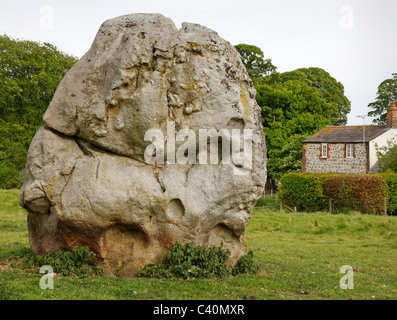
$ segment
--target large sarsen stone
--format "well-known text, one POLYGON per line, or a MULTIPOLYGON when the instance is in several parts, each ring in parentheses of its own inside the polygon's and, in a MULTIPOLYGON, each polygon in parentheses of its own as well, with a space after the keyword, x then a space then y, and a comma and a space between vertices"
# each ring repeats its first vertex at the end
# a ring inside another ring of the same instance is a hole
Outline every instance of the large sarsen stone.
POLYGON ((28 224, 31 247, 36 254, 60 250, 70 250, 75 246, 88 246, 97 254, 107 273, 123 276, 134 276, 144 266, 158 263, 175 242, 215 245, 222 243, 231 250, 230 264, 234 264, 245 251, 243 234, 255 203, 262 193, 266 179, 266 148, 259 108, 255 100, 255 90, 235 48, 213 31, 197 24, 184 23, 179 31, 171 20, 159 14, 133 14, 108 20, 102 24, 91 48, 67 74, 60 84, 44 116, 45 126, 38 130, 29 149, 24 182, 21 190, 20 203, 28 212, 28 224), (148 163, 145 153, 153 143, 144 136, 150 129, 161 133, 164 139, 164 157, 148 163), (220 161, 205 164, 200 151, 211 151, 215 140, 220 161), (250 143, 233 148, 236 130, 242 134, 249 131, 250 143), (231 156, 229 163, 221 150, 228 143, 230 152, 245 155, 241 159, 231 156), (177 150, 186 149, 181 161, 172 149, 173 144, 177 150), (184 129, 193 134, 183 140, 180 134, 184 129), (224 139, 217 136, 223 130, 231 134, 224 139), (207 130, 209 138, 200 136, 200 130, 207 130), (205 148, 198 148, 202 142, 205 148))

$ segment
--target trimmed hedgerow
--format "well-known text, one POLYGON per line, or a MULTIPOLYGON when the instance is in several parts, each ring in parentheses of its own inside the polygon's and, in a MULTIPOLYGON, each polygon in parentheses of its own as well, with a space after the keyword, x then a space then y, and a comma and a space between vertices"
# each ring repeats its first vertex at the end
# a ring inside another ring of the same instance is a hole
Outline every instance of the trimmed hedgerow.
POLYGON ((282 177, 280 181, 282 186, 279 191, 280 193, 280 199, 282 199, 283 203, 290 206, 295 207, 300 211, 320 211, 325 209, 328 200, 326 196, 324 195, 322 186, 323 184, 323 174, 299 173, 288 173, 282 177))
POLYGON ((369 214, 384 214, 384 200, 388 195, 388 185, 384 176, 373 174, 346 174, 324 173, 290 173, 282 177, 281 182, 282 186, 280 192, 280 197, 284 204, 295 207, 300 211, 318 211, 327 210, 330 197, 332 200, 341 200, 348 204, 359 205, 360 211, 369 214))
POLYGON ((394 172, 389 171, 379 174, 384 177, 388 186, 388 195, 387 210, 387 214, 390 215, 397 215, 397 174, 394 172))
POLYGON ((384 214, 384 199, 387 198, 388 191, 387 184, 383 176, 371 174, 330 174, 324 176, 323 185, 323 193, 329 198, 342 200, 346 203, 351 203, 355 205, 359 204, 360 211, 364 213, 379 215, 384 214))

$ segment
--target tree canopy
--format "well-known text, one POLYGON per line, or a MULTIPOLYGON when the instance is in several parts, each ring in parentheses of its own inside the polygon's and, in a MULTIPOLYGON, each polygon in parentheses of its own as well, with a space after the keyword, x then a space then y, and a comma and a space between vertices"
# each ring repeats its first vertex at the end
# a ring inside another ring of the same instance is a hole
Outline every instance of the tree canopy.
POLYGON ((15 40, 3 34, 0 38, 0 137, 0 188, 13 188, 20 187, 22 183, 27 150, 32 139, 38 128, 43 125, 42 117, 50 102, 60 81, 78 59, 60 51, 52 45, 47 43, 41 44, 36 42, 15 40))
POLYGON ((391 103, 397 102, 397 73, 393 73, 392 78, 384 80, 378 87, 377 95, 375 101, 369 104, 368 107, 374 110, 368 112, 368 116, 376 118, 373 121, 374 124, 387 124, 387 114, 386 110, 390 107, 391 103))
POLYGON ((267 167, 269 175, 272 179, 280 179, 283 174, 290 172, 300 172, 302 169, 302 142, 311 134, 297 134, 290 137, 286 140, 286 143, 279 148, 273 149, 270 154, 267 167))
POLYGON ((297 80, 305 83, 311 87, 317 89, 317 91, 324 100, 329 104, 327 108, 333 125, 345 125, 347 122, 347 115, 351 109, 351 103, 345 95, 344 92, 344 86, 323 69, 311 67, 313 68, 301 68, 291 72, 286 72, 281 75, 282 81, 284 82, 288 80, 297 80))
POLYGON ((271 75, 275 73, 277 68, 273 65, 271 59, 264 59, 264 54, 260 48, 253 45, 241 44, 234 46, 239 53, 241 55, 242 61, 245 66, 250 77, 254 81, 262 80, 266 77, 271 75))
POLYGON ((396 139, 392 139, 387 141, 387 145, 380 147, 377 145, 375 145, 376 151, 376 155, 378 160, 379 172, 385 172, 389 171, 397 173, 397 143, 396 139))
POLYGON ((249 74, 254 77, 253 82, 257 92, 256 99, 262 111, 262 121, 266 138, 266 143, 268 151, 268 175, 270 179, 279 179, 283 173, 301 170, 302 162, 302 140, 329 125, 344 125, 347 121, 347 116, 351 108, 351 103, 345 95, 343 85, 324 70, 319 68, 301 68, 293 71, 281 73, 276 72, 276 67, 272 65, 270 59, 265 59, 261 50, 255 46, 241 45, 235 46, 240 53, 249 74), (268 60, 268 64, 263 63, 268 60))

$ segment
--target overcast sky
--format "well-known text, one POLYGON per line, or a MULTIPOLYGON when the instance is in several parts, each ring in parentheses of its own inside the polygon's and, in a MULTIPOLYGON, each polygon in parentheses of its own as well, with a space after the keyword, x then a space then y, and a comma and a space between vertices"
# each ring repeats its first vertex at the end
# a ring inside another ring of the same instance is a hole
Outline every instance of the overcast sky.
MULTIPOLYGON (((316 67, 323 68, 344 85, 346 95, 352 104, 352 110, 348 117, 348 125, 359 125, 364 121, 356 116, 366 114, 370 109, 366 106, 375 99, 378 85, 384 80, 392 77, 392 73, 397 73, 397 0, 244 0, 202 0, 198 1, 170 0, 0 0, 0 34, 6 34, 16 38, 50 43, 56 45, 60 50, 80 58, 90 47, 101 23, 109 18, 132 13, 160 13, 172 19, 178 29, 183 21, 197 23, 217 31, 220 36, 234 45, 243 43, 256 45, 261 48, 267 58, 271 58, 279 72, 289 71, 304 67, 316 67)), ((366 117, 365 124, 371 123, 373 119, 366 117)))

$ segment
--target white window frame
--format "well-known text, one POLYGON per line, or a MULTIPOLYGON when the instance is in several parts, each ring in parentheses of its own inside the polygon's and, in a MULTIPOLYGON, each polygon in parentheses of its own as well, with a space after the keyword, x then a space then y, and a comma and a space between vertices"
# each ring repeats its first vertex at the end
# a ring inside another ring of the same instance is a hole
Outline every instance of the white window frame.
POLYGON ((352 144, 346 144, 346 158, 349 159, 353 159, 354 157, 354 145, 352 144))
POLYGON ((321 158, 324 159, 328 158, 328 144, 322 143, 321 146, 321 158))

